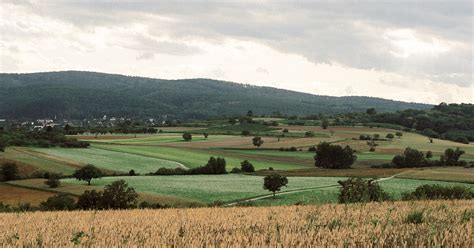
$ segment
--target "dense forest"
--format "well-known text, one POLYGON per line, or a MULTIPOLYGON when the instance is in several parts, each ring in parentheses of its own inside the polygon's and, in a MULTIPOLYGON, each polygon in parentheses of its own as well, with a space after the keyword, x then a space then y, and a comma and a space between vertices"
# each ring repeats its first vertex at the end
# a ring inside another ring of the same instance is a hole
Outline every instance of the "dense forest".
POLYGON ((376 107, 379 112, 391 112, 404 109, 430 109, 431 105, 401 102, 371 97, 334 97, 314 95, 267 87, 262 87, 205 79, 164 80, 89 72, 67 71, 56 72, 21 74, 0 74, 0 118, 11 118, 15 119, 52 117, 72 119, 95 118, 105 115, 119 117, 128 117, 132 118, 147 117, 155 118, 166 114, 169 118, 200 119, 225 115, 229 116, 242 114, 251 109, 258 115, 264 114, 269 115, 275 112, 290 115, 305 115, 321 113, 341 113, 365 111, 367 108, 376 107))
POLYGON ((441 138, 463 143, 474 142, 474 104, 450 104, 442 103, 428 110, 418 110, 410 109, 393 112, 377 113, 376 108, 370 108, 364 113, 351 113, 341 114, 335 117, 335 124, 340 125, 356 125, 362 123, 369 126, 378 126, 399 129, 406 129, 410 131, 415 131, 432 138, 441 138))

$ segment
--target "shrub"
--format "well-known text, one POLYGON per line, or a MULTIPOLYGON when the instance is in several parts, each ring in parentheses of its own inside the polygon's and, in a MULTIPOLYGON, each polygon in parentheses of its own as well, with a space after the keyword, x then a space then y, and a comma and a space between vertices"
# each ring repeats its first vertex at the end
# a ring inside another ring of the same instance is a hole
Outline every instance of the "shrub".
POLYGON ((192 134, 187 132, 185 134, 184 132, 182 136, 185 141, 189 141, 192 140, 192 134))
POLYGON ((106 186, 102 194, 102 202, 101 206, 105 209, 124 209, 131 208, 136 206, 139 195, 135 192, 134 188, 128 186, 128 184, 123 180, 113 181, 110 185, 106 186))
POLYGON ((422 224, 424 221, 424 212, 422 211, 411 211, 406 217, 404 221, 404 223, 411 224, 422 224))
POLYGON ((55 173, 49 173, 48 176, 47 181, 46 179, 45 184, 49 186, 51 188, 55 188, 59 187, 61 182, 60 183, 61 174, 55 173))
POLYGON ((247 160, 243 160, 245 161, 241 162, 241 171, 246 172, 254 172, 255 170, 253 164, 252 164, 247 160))
POLYGON ((60 210, 72 210, 76 208, 75 200, 71 197, 66 194, 58 194, 58 195, 50 197, 44 202, 43 201, 40 205, 40 209, 43 210, 49 211, 60 210))
POLYGON ((315 133, 311 131, 307 131, 306 133, 305 131, 305 137, 308 137, 306 138, 310 137, 314 137, 315 135, 315 133))
POLYGON ((247 136, 251 135, 251 132, 247 130, 243 130, 241 133, 242 136, 247 136))
POLYGON ((8 181, 18 179, 18 167, 15 163, 7 162, 6 162, 2 164, 2 166, 0 172, 3 181, 8 181))
POLYGON ((474 199, 474 190, 466 187, 460 186, 453 186, 453 187, 437 185, 431 185, 425 184, 427 185, 422 185, 416 188, 414 192, 409 193, 405 193, 401 196, 403 200, 420 200, 427 199, 431 200, 440 199, 474 199))
POLYGON ((463 164, 460 160, 459 162, 460 157, 466 152, 463 149, 462 151, 459 147, 454 150, 450 148, 446 149, 443 155, 441 156, 440 161, 443 165, 448 166, 463 166, 463 164))
POLYGON ((378 183, 372 180, 366 180, 359 178, 351 178, 344 181, 337 181, 341 186, 340 192, 338 198, 339 203, 344 203, 367 202, 376 201, 378 202, 385 201, 390 199, 389 195, 378 185, 378 183))
POLYGON ((92 209, 101 209, 102 207, 102 192, 99 192, 95 190, 91 190, 91 191, 86 190, 79 196, 77 204, 77 208, 85 210, 92 209))
POLYGON ((231 171, 230 173, 241 173, 242 171, 240 168, 234 167, 231 171))
POLYGON ((308 148, 308 151, 311 152, 315 152, 316 151, 316 147, 314 146, 312 146, 308 148))
POLYGON ((131 176, 136 176, 137 174, 136 173, 133 169, 129 171, 128 175, 131 176))

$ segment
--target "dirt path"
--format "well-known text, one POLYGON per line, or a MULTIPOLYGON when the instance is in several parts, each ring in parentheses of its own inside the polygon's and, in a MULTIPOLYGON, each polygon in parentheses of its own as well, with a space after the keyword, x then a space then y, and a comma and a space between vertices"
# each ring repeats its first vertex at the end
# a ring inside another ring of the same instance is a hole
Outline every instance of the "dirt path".
MULTIPOLYGON (((296 193, 314 190, 318 189, 339 188, 340 186, 339 184, 335 184, 333 185, 327 185, 323 186, 311 187, 297 189, 280 192, 276 193, 275 195, 283 195, 296 193)), ((223 206, 233 206, 238 204, 239 203, 250 202, 273 197, 273 194, 267 194, 269 195, 265 195, 248 199, 242 200, 238 200, 231 203, 229 203, 223 206)), ((378 182, 392 179, 398 175, 398 174, 392 176, 375 180, 374 181, 378 182)))

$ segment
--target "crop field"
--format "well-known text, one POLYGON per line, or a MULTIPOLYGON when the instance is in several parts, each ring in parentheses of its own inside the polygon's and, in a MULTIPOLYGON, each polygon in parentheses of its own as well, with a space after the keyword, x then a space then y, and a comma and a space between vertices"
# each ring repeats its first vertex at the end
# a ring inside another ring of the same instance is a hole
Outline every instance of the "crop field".
POLYGON ((18 247, 67 247, 65 246, 98 247, 108 246, 117 247, 130 246, 135 247, 170 246, 181 247, 194 246, 229 247, 353 247, 363 246, 392 247, 470 247, 474 246, 472 237, 474 222, 472 217, 474 201, 458 201, 397 202, 343 205, 328 204, 324 205, 277 207, 256 208, 248 207, 184 209, 107 211, 53 212, 38 212, 15 214, 4 213, 0 215, 0 238, 5 246, 18 247), (420 223, 415 224, 406 219, 418 211, 422 214, 420 223))
MULTIPOLYGON (((97 187, 102 187, 116 180, 123 179, 131 186, 140 192, 161 195, 173 196, 181 198, 191 199, 205 203, 211 203, 216 201, 229 202, 270 194, 269 192, 263 189, 263 177, 231 174, 225 175, 203 175, 181 176, 157 176, 123 177, 107 177, 102 179, 94 180, 92 184, 97 187)), ((302 197, 306 197, 318 200, 321 199, 325 202, 334 202, 337 198, 337 191, 326 191, 327 189, 320 190, 324 187, 337 186, 337 181, 346 179, 342 177, 288 177, 288 186, 282 188, 282 192, 313 188, 314 190, 302 192, 302 197)), ((432 181, 428 180, 402 179, 394 178, 387 180, 381 181, 380 184, 393 198, 398 199, 403 192, 411 192, 417 187, 424 184, 438 184, 450 186, 459 185, 474 188, 474 184, 432 181)), ((62 180, 69 184, 85 184, 72 179, 62 180)), ((285 201, 292 204, 297 203, 286 199, 289 194, 280 196, 285 201)))
POLYGON ((408 170, 397 175, 397 177, 402 178, 412 178, 419 179, 436 180, 447 181, 460 182, 464 182, 474 184, 474 168, 463 168, 459 167, 455 168, 444 167, 444 168, 419 169, 417 170, 408 170))
POLYGON ((49 197, 55 195, 55 193, 38 190, 20 187, 18 187, 4 183, 0 183, 0 202, 7 204, 11 206, 17 206, 23 203, 29 203, 35 206, 39 205, 40 202, 45 201, 49 197))
POLYGON ((52 156, 64 158, 73 161, 79 162, 83 164, 93 164, 99 167, 113 171, 127 172, 132 169, 139 173, 146 173, 156 171, 159 167, 174 168, 183 166, 176 162, 162 159, 135 155, 133 154, 112 151, 108 150, 93 148, 78 149, 56 148, 31 148, 35 151, 46 153, 52 156))

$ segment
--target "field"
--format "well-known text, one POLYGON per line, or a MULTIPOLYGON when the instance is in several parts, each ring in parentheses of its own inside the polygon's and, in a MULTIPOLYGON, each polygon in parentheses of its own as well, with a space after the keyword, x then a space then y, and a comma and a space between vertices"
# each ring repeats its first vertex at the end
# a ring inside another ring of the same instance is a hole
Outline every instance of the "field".
POLYGON ((89 247, 101 247, 105 246, 120 247, 126 246, 137 247, 167 246, 182 247, 194 246, 227 247, 359 247, 363 246, 392 247, 468 247, 474 246, 472 236, 474 223, 473 212, 474 201, 439 201, 417 202, 395 202, 343 205, 324 205, 254 208, 219 208, 115 211, 45 212, 0 214, 0 239, 6 247, 70 247, 74 246, 89 247), (423 217, 418 225, 407 221, 407 217, 420 210, 423 217))
MULTIPOLYGON (((381 182, 382 186, 397 199, 401 192, 414 190, 419 184, 430 183, 459 182, 471 187, 474 182, 474 169, 456 167, 450 168, 385 169, 371 168, 371 166, 390 162, 395 155, 402 153, 407 146, 435 153, 433 159, 438 159, 445 149, 459 147, 467 152, 461 158, 470 161, 474 161, 474 146, 436 139, 431 144, 427 137, 418 134, 404 132, 402 137, 387 141, 376 141, 379 145, 374 152, 369 152, 366 141, 357 140, 360 134, 369 135, 378 134, 382 137, 395 131, 390 129, 362 127, 332 127, 325 129, 315 126, 284 125, 282 119, 274 119, 281 124, 277 127, 253 125, 225 125, 195 128, 191 127, 163 128, 163 133, 153 134, 121 134, 95 135, 87 134, 74 137, 91 142, 91 147, 86 149, 10 147, 4 153, 0 153, 0 160, 14 162, 19 165, 21 176, 26 177, 38 171, 58 172, 69 176, 78 168, 86 164, 94 164, 109 175, 116 173, 125 174, 132 170, 142 175, 138 177, 124 177, 131 186, 154 201, 160 201, 167 204, 179 206, 198 204, 207 204, 219 201, 227 203, 269 194, 262 187, 262 176, 275 173, 291 177, 289 187, 282 190, 287 191, 309 187, 315 188, 336 184, 338 179, 350 177, 382 178, 395 176, 395 178, 381 182), (143 175, 153 172, 162 167, 171 168, 194 168, 206 164, 210 156, 226 158, 228 172, 235 167, 239 167, 242 160, 249 160, 254 166, 256 171, 253 176, 237 175, 211 176, 178 176, 160 177, 143 175), (344 146, 348 145, 357 150, 357 160, 352 169, 335 170, 316 168, 314 164, 314 153, 308 151, 308 147, 319 144, 322 140, 344 146), (240 136, 240 132, 247 129, 263 135, 264 144, 258 148, 253 146, 252 141, 253 136, 240 136), (187 142, 182 139, 182 132, 193 132, 193 139, 187 142), (285 148, 294 147, 301 151, 279 151, 281 147, 285 148), (305 138, 304 133, 308 131, 315 132, 315 137, 305 138), (284 137, 279 137, 284 129, 290 130, 284 137), (204 137, 203 132, 210 133, 208 138, 204 137)), ((279 195, 276 200, 262 199, 255 201, 255 205, 289 205, 297 203, 315 203, 336 202, 337 188, 320 189, 279 195)), ((48 190, 41 180, 24 180, 8 183, 9 187, 20 187, 47 192, 48 190)), ((57 191, 71 193, 77 195, 84 191, 87 187, 72 179, 64 179, 63 184, 57 191)), ((92 182, 100 189, 118 177, 106 177, 92 182)), ((0 202, 12 202, 10 198, 0 196, 0 202)), ((37 203, 40 196, 32 200, 37 203)))

